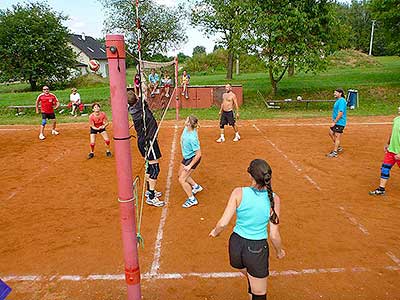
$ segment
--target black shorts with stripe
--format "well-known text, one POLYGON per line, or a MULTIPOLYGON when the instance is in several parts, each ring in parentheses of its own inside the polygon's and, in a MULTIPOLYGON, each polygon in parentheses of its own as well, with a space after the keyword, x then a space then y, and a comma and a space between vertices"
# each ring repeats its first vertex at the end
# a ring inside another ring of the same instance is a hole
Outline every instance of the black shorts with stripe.
POLYGON ((235 121, 234 112, 232 111, 222 111, 221 117, 220 120, 220 128, 222 128, 226 125, 234 126, 235 125, 235 121))
POLYGON ((105 128, 99 129, 98 130, 94 129, 91 127, 90 128, 90 134, 96 134, 104 132, 106 130, 105 128))
POLYGON ((56 117, 55 118, 55 113, 43 113, 42 111, 42 119, 55 119, 56 117))
POLYGON ((230 237, 229 242, 229 253, 230 263, 233 268, 240 269, 247 269, 247 272, 252 276, 258 278, 266 278, 269 274, 269 249, 268 244, 266 239, 260 240, 251 240, 244 238, 237 234, 238 233, 233 232, 230 237))
MULTIPOLYGON (((195 156, 190 157, 192 158, 187 159, 183 158, 184 159, 180 162, 185 166, 186 166, 190 164, 194 158, 195 156)), ((196 169, 199 164, 200 164, 201 158, 190 168, 194 170, 195 169, 196 169)))
MULTIPOLYGON (((150 148, 150 142, 148 142, 147 149, 147 160, 151 161, 154 160, 161 158, 161 152, 158 143, 157 139, 155 139, 151 149, 150 148)), ((146 143, 144 138, 140 136, 138 138, 138 147, 142 157, 145 157, 146 153, 146 143)))

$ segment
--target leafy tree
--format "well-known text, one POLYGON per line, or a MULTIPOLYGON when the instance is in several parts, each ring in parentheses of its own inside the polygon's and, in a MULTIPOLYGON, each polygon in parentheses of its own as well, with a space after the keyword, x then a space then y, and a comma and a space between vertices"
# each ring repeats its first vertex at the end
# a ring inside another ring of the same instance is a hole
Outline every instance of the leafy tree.
MULTIPOLYGON (((139 6, 139 15, 141 26, 141 47, 143 58, 146 59, 158 53, 165 53, 170 50, 178 48, 181 43, 185 42, 187 38, 184 32, 183 23, 185 16, 185 11, 182 6, 175 9, 158 4, 153 0, 141 0, 139 6)), ((134 5, 135 1, 129 0, 99 0, 103 5, 106 10, 106 17, 105 26, 107 31, 117 31, 125 34, 125 40, 131 52, 137 53, 136 9, 134 5)))
POLYGON ((0 72, 2 80, 17 79, 24 81, 28 79, 32 90, 36 90, 37 84, 51 84, 57 82, 65 82, 70 76, 70 71, 76 63, 72 49, 68 45, 70 38, 67 28, 62 25, 62 21, 67 19, 63 15, 51 10, 45 2, 36 2, 23 5, 18 4, 14 5, 9 9, 1 11, 0 16, 0 72))
POLYGON ((233 61, 234 55, 238 53, 240 48, 241 34, 242 36, 243 29, 240 18, 243 13, 242 4, 247 1, 239 0, 194 0, 194 3, 192 7, 191 21, 194 26, 200 26, 205 34, 208 36, 219 34, 221 38, 220 44, 224 46, 228 51, 227 74, 226 79, 232 79, 233 67, 233 61))
POLYGON ((178 63, 184 63, 189 57, 190 59, 190 57, 181 52, 180 51, 177 55, 178 61, 178 63))
POLYGON ((193 56, 197 54, 206 54, 206 48, 203 46, 197 46, 193 48, 193 54, 192 54, 193 56))
POLYGON ((380 27, 384 32, 386 39, 388 43, 388 47, 392 54, 400 55, 400 5, 398 0, 371 0, 370 7, 373 16, 378 22, 378 28, 380 27))
POLYGON ((338 25, 333 13, 332 2, 328 0, 315 1, 311 0, 284 0, 280 1, 268 0, 261 1, 253 0, 243 1, 245 8, 241 23, 244 29, 242 38, 251 52, 258 53, 265 62, 267 66, 274 96, 278 89, 278 84, 285 74, 291 64, 298 69, 306 72, 311 71, 317 71, 322 69, 326 66, 325 58, 337 45, 338 38, 336 29, 338 25))

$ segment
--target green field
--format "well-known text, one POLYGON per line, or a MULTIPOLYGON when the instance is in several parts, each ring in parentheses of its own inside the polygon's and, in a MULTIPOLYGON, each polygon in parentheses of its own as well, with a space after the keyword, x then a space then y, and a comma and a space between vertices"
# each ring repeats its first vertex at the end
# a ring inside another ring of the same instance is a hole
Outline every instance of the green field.
MULTIPOLYGON (((325 71, 317 74, 307 73, 309 74, 299 73, 292 77, 286 77, 280 82, 278 94, 274 99, 296 98, 299 94, 305 99, 333 99, 333 90, 339 86, 346 90, 351 88, 359 90, 360 107, 350 113, 354 115, 389 115, 394 113, 400 104, 400 57, 376 57, 378 64, 359 67, 332 67, 325 71)), ((268 74, 264 73, 236 74, 231 84, 243 84, 244 104, 241 109, 241 119, 247 119, 289 117, 303 117, 326 116, 330 115, 332 103, 311 103, 307 110, 304 104, 291 103, 282 105, 281 109, 268 110, 257 92, 261 93, 265 99, 272 99, 268 74)), ((33 110, 27 110, 25 114, 20 116, 15 116, 15 110, 6 109, 10 105, 34 105, 38 92, 27 92, 28 84, 12 84, 8 85, 0 85, 0 124, 34 124, 39 121, 33 110)), ((87 87, 77 86, 82 98, 85 103, 97 101, 102 103, 105 111, 110 112, 109 101, 109 84, 99 82, 95 86, 87 87)), ((225 74, 203 75, 191 74, 191 85, 226 84, 225 74)), ((192 113, 196 114, 200 119, 217 119, 218 107, 207 109, 186 109, 181 111, 182 117, 192 113)), ((62 103, 68 103, 70 88, 63 90, 57 90, 53 91, 62 103)), ((58 122, 79 122, 86 121, 87 117, 72 118, 70 115, 58 115, 58 122)), ((134 69, 128 69, 127 75, 128 84, 132 82, 134 69)), ((171 110, 166 116, 170 119, 174 118, 175 112, 171 110)))

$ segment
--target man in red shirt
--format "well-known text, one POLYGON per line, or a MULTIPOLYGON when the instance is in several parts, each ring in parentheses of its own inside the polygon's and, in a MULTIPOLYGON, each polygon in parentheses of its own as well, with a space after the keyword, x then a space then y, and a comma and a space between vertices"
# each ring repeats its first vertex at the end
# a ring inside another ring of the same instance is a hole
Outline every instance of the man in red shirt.
POLYGON ((45 138, 44 133, 44 129, 47 122, 47 119, 52 120, 52 135, 57 135, 60 133, 56 129, 56 122, 54 110, 58 108, 60 104, 57 98, 54 94, 50 93, 48 86, 43 86, 43 92, 37 97, 36 104, 36 113, 39 113, 39 105, 40 105, 42 116, 42 121, 40 129, 39 139, 44 140, 45 138))

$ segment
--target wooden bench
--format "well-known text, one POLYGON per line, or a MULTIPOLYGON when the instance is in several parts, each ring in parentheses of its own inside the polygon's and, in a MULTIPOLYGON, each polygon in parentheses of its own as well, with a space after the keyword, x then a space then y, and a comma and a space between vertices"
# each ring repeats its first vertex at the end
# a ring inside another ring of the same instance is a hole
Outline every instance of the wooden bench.
POLYGON ((306 103, 306 109, 308 109, 309 103, 315 103, 330 102, 334 102, 337 100, 331 99, 323 100, 307 99, 297 100, 287 99, 284 99, 280 100, 264 100, 264 102, 267 108, 272 109, 278 109, 280 108, 280 104, 287 103, 306 103))
MULTIPOLYGON (((24 110, 27 109, 34 109, 37 107, 34 105, 19 105, 15 106, 8 106, 8 109, 15 109, 16 111, 16 115, 21 115, 24 110)), ((66 104, 60 104, 59 108, 64 109, 68 107, 68 105, 66 104)), ((92 105, 92 103, 86 103, 88 104, 84 104, 84 108, 93 106, 92 105)))

